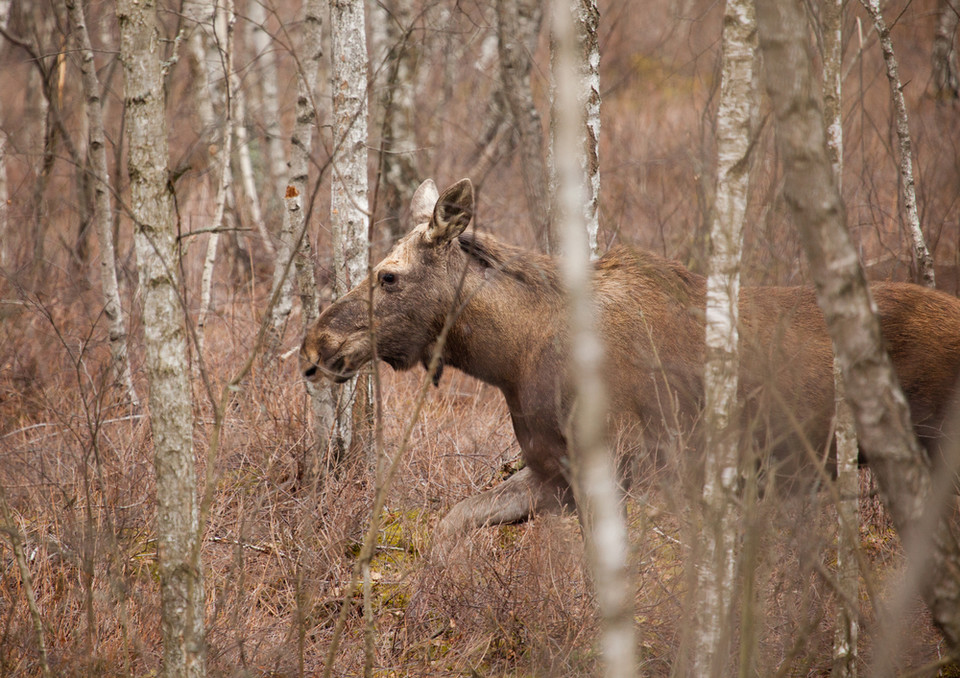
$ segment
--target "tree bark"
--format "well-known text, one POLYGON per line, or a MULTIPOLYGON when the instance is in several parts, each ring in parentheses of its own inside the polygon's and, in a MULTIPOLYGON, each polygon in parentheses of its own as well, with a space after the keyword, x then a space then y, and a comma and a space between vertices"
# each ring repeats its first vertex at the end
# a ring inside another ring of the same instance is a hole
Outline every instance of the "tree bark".
POLYGON ((199 552, 195 465, 192 443, 192 403, 187 356, 185 319, 179 300, 179 265, 172 196, 168 176, 168 154, 161 61, 162 55, 155 0, 117 0, 117 13, 121 39, 120 52, 125 74, 124 89, 131 208, 143 309, 145 363, 148 385, 157 492, 157 532, 163 642, 162 676, 201 676, 205 675, 204 594, 202 571, 191 555, 199 552))
POLYGON ((889 81, 894 110, 896 131, 899 143, 901 188, 907 220, 907 230, 912 243, 915 281, 928 287, 935 288, 934 261, 926 245, 919 219, 914 175, 912 165, 912 144, 909 128, 908 116, 902 90, 897 61, 894 53, 890 32, 885 23, 881 13, 878 0, 861 0, 861 3, 871 16, 878 34, 889 81))
POLYGON ((235 18, 233 10, 232 0, 227 0, 228 5, 223 48, 224 71, 227 75, 224 82, 223 113, 225 126, 228 131, 224 136, 222 147, 219 154, 220 170, 213 218, 211 224, 211 232, 208 236, 207 246, 201 278, 200 306, 196 327, 197 353, 202 359, 204 343, 206 319, 212 303, 212 287, 214 270, 227 199, 232 186, 231 160, 233 135, 228 132, 233 125, 233 95, 237 90, 233 88, 233 29, 235 18))
MULTIPOLYGON (((322 35, 321 0, 303 0, 303 31, 301 49, 298 62, 298 80, 295 129, 292 136, 289 165, 285 173, 289 182, 282 195, 289 197, 292 190, 301 201, 305 193, 308 180, 313 131, 316 125, 316 109, 314 103, 314 91, 322 52, 321 41, 322 35)), ((286 200, 283 225, 279 234, 273 275, 272 292, 280 288, 279 297, 272 310, 271 331, 268 347, 269 352, 275 353, 279 350, 288 318, 292 310, 293 279, 289 274, 288 262, 293 260, 302 280, 301 295, 306 295, 303 299, 304 322, 309 322, 311 313, 317 314, 316 284, 310 282, 313 278, 312 263, 309 259, 310 241, 306 234, 303 214, 298 201, 295 208, 286 200)))
MULTIPOLYGON (((11 265, 12 261, 7 205, 9 192, 7 178, 7 147, 9 142, 7 130, 0 126, 0 269, 11 265)), ((6 29, 9 19, 12 4, 12 0, 0 0, 0 27, 6 29)), ((3 111, 2 102, 0 102, 0 119, 3 119, 3 111)))
MULTIPOLYGON (((101 251, 100 274, 102 291, 104 299, 104 313, 109 325, 109 338, 113 368, 118 382, 122 384, 131 405, 139 407, 139 399, 134 386, 129 365, 127 342, 127 333, 118 286, 115 251, 112 228, 112 210, 105 135, 101 108, 100 85, 96 73, 94 55, 83 11, 79 0, 64 0, 80 52, 82 82, 88 126, 88 150, 93 177, 94 195, 94 218, 101 251)), ((0 196, 2 203, 0 210, 5 209, 5 196, 0 196)))
POLYGON ((415 110, 415 86, 416 55, 410 40, 410 26, 412 11, 410 0, 390 0, 369 3, 372 28, 371 61, 377 83, 373 91, 379 91, 381 151, 380 164, 381 196, 384 212, 379 236, 389 245, 405 234, 405 225, 401 218, 420 181, 416 152, 418 147, 412 123, 415 110))
POLYGON ((592 270, 584 220, 584 207, 588 201, 581 159, 582 155, 584 122, 577 92, 580 84, 581 57, 578 53, 572 3, 568 0, 556 0, 552 4, 554 29, 557 41, 555 108, 558 112, 556 155, 558 185, 564 218, 561 233, 563 254, 561 264, 567 291, 573 377, 576 393, 570 428, 565 434, 573 470, 573 485, 580 514, 602 623, 601 649, 607 678, 627 678, 635 675, 635 647, 633 623, 633 588, 630 574, 628 538, 613 454, 606 442, 607 403, 602 376, 603 351, 596 331, 591 286, 592 270))
POLYGON ((542 12, 539 0, 496 0, 499 38, 500 74, 503 92, 508 104, 518 140, 520 166, 529 217, 540 249, 546 253, 558 253, 558 239, 553 230, 548 187, 548 174, 541 119, 533 100, 530 77, 542 19, 542 12))
POLYGON ((932 86, 933 96, 939 100, 955 100, 960 98, 960 70, 957 63, 956 40, 958 25, 960 21, 960 7, 955 0, 940 0, 938 4, 939 19, 934 39, 931 56, 932 68, 932 86))
POLYGON ((728 0, 724 14, 721 94, 717 116, 717 183, 706 299, 706 363, 704 373, 706 450, 702 499, 702 525, 697 570, 697 596, 691 667, 693 676, 724 676, 728 661, 736 573, 739 524, 738 495, 740 435, 739 406, 737 400, 739 360, 738 309, 743 226, 748 196, 751 140, 757 97, 754 87, 754 71, 756 47, 756 19, 752 0, 728 0))
MULTIPOLYGON (((367 274, 369 218, 367 163, 367 55, 363 0, 334 0, 331 4, 333 107, 333 133, 334 151, 331 187, 331 225, 334 253, 334 299, 343 296, 367 274)), ((366 388, 366 379, 353 379, 341 387, 337 401, 336 446, 341 454, 347 453, 351 448, 355 428, 354 405, 358 388, 366 388)))
POLYGON ((265 129, 265 138, 271 178, 273 182, 276 200, 280 201, 285 194, 288 182, 287 169, 287 159, 284 149, 283 134, 279 115, 275 45, 266 27, 267 17, 265 6, 262 0, 250 0, 247 5, 250 33, 250 38, 258 68, 259 97, 258 102, 265 129))
MULTIPOLYGON (((834 357, 835 416, 835 434, 837 462, 837 579, 840 592, 836 615, 833 654, 833 675, 839 678, 857 678, 859 609, 845 601, 859 601, 859 571, 856 558, 859 545, 859 480, 858 447, 853 414, 845 398, 845 389, 839 361, 834 357)), ((842 110, 842 48, 843 0, 824 0, 821 6, 821 24, 823 39, 823 94, 827 157, 831 165, 838 192, 842 185, 843 153, 842 110)))
POLYGON ((812 59, 804 38, 807 24, 801 0, 758 0, 757 7, 760 43, 765 65, 765 85, 771 99, 777 123, 777 145, 784 169, 784 198, 799 229, 820 304, 842 371, 860 442, 879 483, 882 498, 898 530, 907 552, 909 580, 918 587, 951 651, 960 651, 960 552, 957 536, 945 518, 955 469, 944 469, 933 482, 928 464, 915 439, 906 402, 882 345, 879 325, 861 268, 844 222, 843 208, 826 149, 825 131, 818 91, 811 75, 812 59))

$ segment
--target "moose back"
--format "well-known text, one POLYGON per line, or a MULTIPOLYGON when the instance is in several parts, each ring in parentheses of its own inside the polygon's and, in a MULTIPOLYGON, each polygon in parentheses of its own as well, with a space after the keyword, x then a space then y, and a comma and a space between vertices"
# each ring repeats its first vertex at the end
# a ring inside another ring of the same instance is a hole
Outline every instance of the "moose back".
MULTIPOLYGON (((554 259, 514 247, 470 228, 475 208, 472 183, 465 178, 440 194, 429 179, 415 193, 410 210, 415 227, 373 270, 373 316, 377 322, 376 355, 397 370, 428 364, 449 314, 453 319, 433 378, 437 381, 444 366, 452 366, 494 386, 503 392, 526 466, 497 487, 459 502, 442 521, 436 538, 441 542, 474 527, 523 521, 536 511, 553 510, 572 503, 564 432, 573 402, 568 355, 569 342, 563 284, 554 259)), ((678 430, 695 430, 703 398, 705 280, 677 263, 643 251, 618 247, 596 262, 592 281, 610 408, 610 435, 627 457, 653 459, 675 441, 678 430)), ((812 287, 744 287, 740 296, 740 395, 752 439, 768 450, 779 475, 790 476, 809 472, 810 450, 827 456, 834 405, 831 344, 812 287)), ((915 430, 922 444, 931 452, 938 443, 960 369, 960 300, 910 283, 878 283, 871 286, 887 348, 910 406, 915 430)), ((346 381, 372 358, 368 279, 323 312, 305 336, 299 357, 305 378, 346 381)))

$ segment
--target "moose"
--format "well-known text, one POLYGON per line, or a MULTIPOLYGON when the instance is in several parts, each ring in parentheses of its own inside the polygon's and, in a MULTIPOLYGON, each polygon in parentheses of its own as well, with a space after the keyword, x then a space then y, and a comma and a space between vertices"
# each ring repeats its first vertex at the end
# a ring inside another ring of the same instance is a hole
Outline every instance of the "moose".
MULTIPOLYGON (((326 309, 306 332, 300 354, 301 369, 308 381, 324 377, 340 383, 350 378, 374 355, 369 324, 376 322, 376 356, 397 370, 433 366, 434 384, 447 365, 499 388, 506 401, 525 466, 496 487, 461 501, 440 522, 435 540, 441 543, 478 527, 524 521, 536 512, 550 512, 573 506, 566 435, 574 396, 569 369, 569 341, 564 285, 555 259, 512 246, 474 228, 474 189, 468 178, 439 193, 432 179, 424 182, 413 195, 410 214, 415 226, 373 270, 372 310, 368 278, 326 309), (446 323, 445 342, 437 344, 446 323), (430 359, 439 348, 439 363, 430 359)), ((598 260, 591 278, 597 328, 604 350, 604 377, 608 395, 610 436, 626 458, 641 456, 654 459, 684 425, 695 429, 703 398, 702 376, 705 357, 705 279, 679 264, 649 252, 619 246, 598 260)), ((812 449, 829 463, 834 397, 831 342, 812 287, 745 287, 740 292, 740 398, 752 438, 762 439, 779 475, 808 474, 812 449)), ((960 300, 941 292, 906 283, 873 283, 871 287, 887 349, 909 403, 915 433, 933 457, 952 406, 955 383, 960 372, 960 300)))

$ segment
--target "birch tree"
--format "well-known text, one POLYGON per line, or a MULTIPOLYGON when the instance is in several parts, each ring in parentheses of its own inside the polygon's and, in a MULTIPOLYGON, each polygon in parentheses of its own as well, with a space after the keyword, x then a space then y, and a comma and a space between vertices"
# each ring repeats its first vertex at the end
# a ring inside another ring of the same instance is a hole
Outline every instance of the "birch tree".
MULTIPOLYGON (((574 5, 574 29, 576 33, 578 47, 577 74, 578 79, 577 100, 584 126, 583 141, 577 155, 585 179, 586 200, 582 208, 591 257, 596 259, 601 254, 598 242, 600 178, 599 163, 600 103, 601 105, 599 71, 600 58, 598 34, 600 15, 596 0, 578 0, 574 5)), ((552 174, 550 179, 554 218, 559 221, 564 219, 556 188, 555 163, 551 162, 550 167, 552 174)), ((557 58, 556 41, 551 41, 552 62, 557 58)), ((556 127, 551 125, 552 146, 556 146, 556 127)), ((552 119, 556 119, 558 112, 554 107, 552 119)))
POLYGON ((415 109, 415 85, 416 53, 410 36, 412 8, 410 0, 389 0, 369 3, 371 26, 371 60, 377 81, 375 89, 379 94, 381 150, 380 161, 381 200, 385 211, 381 233, 388 243, 398 239, 403 235, 402 214, 420 182, 416 159, 417 144, 412 122, 415 109))
MULTIPOLYGON (((368 264, 368 226, 367 129, 367 57, 363 0, 332 0, 331 5, 333 108, 333 174, 331 184, 331 225, 334 253, 334 299, 344 295, 366 275, 368 264)), ((343 452, 350 449, 354 426, 353 409, 359 382, 355 379, 341 387, 337 407, 337 447, 343 452)))
POLYGON ((310 286, 313 270, 309 255, 310 240, 306 235, 303 213, 300 205, 307 185, 313 132, 316 125, 316 112, 314 93, 322 50, 322 0, 303 0, 303 30, 297 76, 296 124, 292 135, 289 165, 285 173, 289 182, 282 195, 297 198, 294 202, 285 199, 284 221, 278 239, 271 291, 279 296, 272 310, 269 350, 275 354, 279 349, 286 324, 293 307, 293 277, 289 275, 291 261, 300 273, 302 283, 301 294, 313 295, 313 300, 307 299, 303 308, 304 322, 310 322, 311 314, 317 314, 317 302, 314 285, 310 286))
MULTIPOLYGON (((7 164, 6 155, 9 142, 6 130, 0 126, 0 269, 9 266, 11 257, 9 252, 10 242, 8 223, 7 204, 9 191, 7 181, 7 164)), ((0 28, 6 29, 9 19, 12 4, 12 0, 0 0, 0 28)), ((3 111, 2 102, 0 102, 0 119, 3 119, 3 111)))
POLYGON ((261 110, 265 129, 265 140, 269 162, 269 170, 277 201, 285 194, 287 183, 287 159, 283 143, 278 102, 276 55, 274 51, 274 44, 267 29, 267 13, 262 0, 249 0, 247 5, 249 40, 254 53, 254 59, 257 63, 259 94, 257 101, 261 110))
MULTIPOLYGON (((834 363, 836 464, 837 468, 838 519, 837 548, 837 579, 841 594, 837 608, 833 655, 833 675, 839 678, 857 678, 859 622, 859 610, 845 601, 859 601, 859 574, 856 555, 859 544, 859 482, 858 447, 853 415, 845 399, 845 391, 840 364, 835 356, 834 363)), ((823 94, 824 122, 826 133, 826 152, 839 193, 842 185, 843 150, 842 109, 842 48, 843 0, 824 0, 821 6, 821 18, 823 41, 823 94)))
POLYGON ((101 255, 100 270, 101 285, 104 301, 104 314, 107 320, 113 369, 118 382, 122 384, 131 405, 139 407, 139 399, 134 386, 129 365, 127 342, 127 333, 118 286, 115 251, 113 237, 111 192, 106 151, 106 139, 103 124, 99 81, 97 77, 94 55, 84 14, 79 0, 65 0, 65 4, 80 53, 81 72, 88 132, 88 150, 93 178, 94 206, 94 217, 101 255))
POLYGON ((540 249, 547 253, 558 252, 558 241, 551 225, 547 164, 541 119, 534 103, 530 79, 542 18, 541 0, 496 0, 499 42, 500 74, 503 93, 508 105, 517 138, 520 166, 529 217, 540 249))
POLYGON ((925 242, 919 219, 915 183, 912 162, 912 143, 909 128, 909 122, 899 74, 899 69, 893 48, 890 32, 883 18, 879 5, 879 0, 860 0, 872 19, 879 38, 890 86, 891 98, 894 110, 895 125, 899 146, 900 162, 899 166, 903 204, 907 219, 907 229, 911 242, 916 281, 928 287, 935 287, 934 262, 925 242))
MULTIPOLYGON (((879 483, 881 496, 903 542, 908 561, 907 578, 899 596, 907 600, 919 591, 952 652, 960 651, 960 543, 946 518, 954 485, 955 468, 945 469, 934 478, 913 433, 908 407, 882 343, 879 326, 863 273, 844 221, 844 210, 826 151, 826 137, 818 90, 811 77, 812 60, 806 40, 806 19, 802 0, 757 0, 757 10, 760 45, 765 67, 764 80, 777 123, 777 148, 784 167, 784 198, 799 230, 817 294, 842 371, 861 446, 879 483)), ((894 664, 890 661, 877 664, 878 673, 890 672, 894 664)), ((879 646, 883 655, 897 638, 889 636, 879 646)))
POLYGON ((571 342, 572 370, 576 394, 576 402, 566 436, 574 473, 573 484, 581 517, 602 624, 601 649, 607 678, 626 678, 635 675, 635 649, 633 623, 633 588, 630 576, 628 538, 613 454, 605 442, 605 426, 607 419, 606 397, 602 377, 603 349, 595 327, 595 316, 591 290, 591 266, 583 209, 588 200, 583 169, 580 162, 584 121, 577 91, 581 80, 572 3, 568 0, 555 0, 552 4, 553 22, 558 48, 555 64, 557 127, 556 155, 558 186, 562 202, 562 270, 567 290, 571 342))
POLYGON ((204 676, 205 642, 203 627, 204 595, 202 572, 190 554, 199 553, 195 469, 192 441, 192 403, 187 356, 185 321, 179 298, 179 264, 172 195, 168 183, 168 153, 160 37, 155 0, 118 0, 117 7, 124 75, 125 126, 127 139, 130 201, 143 310, 145 368, 148 384, 157 496, 157 533, 163 643, 162 676, 204 676))
POLYGON ((754 69, 756 48, 756 23, 753 0, 726 0, 722 40, 722 79, 717 121, 717 183, 706 298, 706 361, 704 375, 706 451, 702 497, 702 522, 697 568, 697 592, 691 666, 693 676, 724 676, 728 657, 736 573, 739 517, 737 494, 740 440, 740 421, 737 397, 739 362, 738 307, 743 226, 748 197, 752 123, 755 113, 754 69))
POLYGON ((960 97, 960 71, 957 60, 956 41, 957 32, 960 21, 960 7, 955 0, 939 0, 938 11, 939 17, 931 53, 932 81, 933 96, 940 100, 955 100, 960 97))

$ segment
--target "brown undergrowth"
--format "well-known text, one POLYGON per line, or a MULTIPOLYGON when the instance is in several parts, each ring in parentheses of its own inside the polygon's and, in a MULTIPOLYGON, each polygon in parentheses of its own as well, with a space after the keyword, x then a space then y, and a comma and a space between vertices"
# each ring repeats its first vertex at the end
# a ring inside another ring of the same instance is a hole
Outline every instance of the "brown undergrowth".
MULTIPOLYGON (((13 518, 0 548, 3 578, 0 594, 0 675, 37 675, 38 647, 10 546, 9 532, 22 541, 43 623, 51 668, 57 675, 145 675, 157 671, 160 653, 151 449, 146 416, 123 405, 107 374, 103 327, 87 314, 82 292, 52 315, 46 303, 23 295, 13 324, 4 324, 0 454, 0 477, 13 518)), ((432 529, 452 503, 498 482, 515 469, 519 453, 507 412, 497 391, 450 370, 437 389, 432 389, 389 499, 371 572, 377 675, 583 676, 597 670, 597 622, 577 516, 543 516, 526 525, 489 528, 462 536, 445 568, 429 558, 432 529)), ((372 489, 364 463, 357 462, 307 488, 298 481, 298 460, 311 441, 307 402, 292 357, 258 363, 229 405, 217 467, 217 487, 204 542, 209 667, 211 675, 312 675, 320 671, 335 620, 344 604, 352 607, 334 675, 362 675, 363 626, 361 597, 342 598, 369 517, 372 489)), ((834 516, 824 491, 790 498, 763 497, 752 509, 748 538, 754 546, 747 567, 756 593, 743 609, 757 632, 737 642, 747 645, 759 675, 823 675, 829 672, 835 597, 830 586, 834 516)), ((635 569, 637 641, 645 675, 669 675, 691 612, 686 602, 688 553, 696 538, 689 491, 665 473, 635 482, 627 502, 635 569)), ((251 346, 250 300, 239 294, 221 304, 216 321, 208 325, 207 367, 215 384, 223 384, 251 346)), ((897 538, 866 483, 860 543, 878 591, 894 585, 902 564, 897 538)), ((392 455, 416 393, 418 375, 383 372, 385 454, 392 455)), ((937 659, 939 638, 919 604, 905 627, 910 633, 903 666, 919 666, 937 659)), ((203 465, 213 412, 197 380, 195 441, 198 464, 203 465)), ((861 651, 869 662, 873 611, 864 593, 861 651)))

